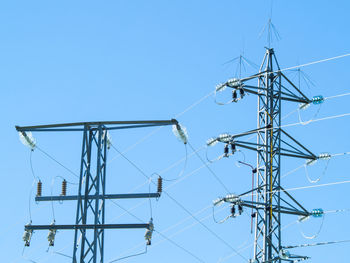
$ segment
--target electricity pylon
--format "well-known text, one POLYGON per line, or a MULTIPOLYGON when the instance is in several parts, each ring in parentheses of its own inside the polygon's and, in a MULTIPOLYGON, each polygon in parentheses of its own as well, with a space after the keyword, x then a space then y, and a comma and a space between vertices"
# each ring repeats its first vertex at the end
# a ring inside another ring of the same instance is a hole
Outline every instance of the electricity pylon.
POLYGON ((307 217, 313 214, 307 210, 288 193, 281 185, 281 157, 285 156, 305 159, 311 162, 323 157, 315 155, 285 131, 282 127, 281 118, 282 102, 287 101, 300 103, 302 107, 312 103, 317 104, 322 102, 323 98, 319 96, 309 99, 284 75, 280 68, 272 47, 267 49, 258 73, 246 78, 238 79, 231 79, 215 88, 217 92, 227 88, 232 88, 233 103, 245 97, 246 92, 258 96, 258 120, 257 129, 235 135, 223 134, 208 141, 208 145, 212 145, 216 142, 225 143, 225 157, 229 156, 229 146, 235 153, 236 147, 257 151, 257 164, 256 171, 257 175, 255 188, 241 195, 229 195, 224 198, 216 200, 215 203, 227 202, 231 203, 234 212, 237 205, 240 211, 245 207, 253 208, 255 212, 251 216, 255 218, 254 258, 250 261, 256 263, 288 261, 293 262, 308 259, 304 256, 291 255, 283 249, 281 232, 282 224, 281 217, 283 213, 307 217), (242 141, 242 137, 257 134, 257 142, 242 141), (256 194, 255 201, 243 200, 248 194, 256 194), (259 84, 253 85, 248 83, 252 80, 257 80, 259 84))
MULTIPOLYGON (((106 194, 106 184, 107 149, 110 145, 108 130, 126 129, 172 125, 179 127, 178 123, 175 119, 163 121, 122 121, 100 122, 86 122, 20 127, 16 125, 16 128, 33 149, 35 145, 25 132, 68 132, 77 131, 83 133, 82 149, 81 158, 78 195, 69 196, 36 196, 35 200, 38 202, 43 201, 65 201, 72 200, 77 201, 77 206, 75 224, 69 225, 57 225, 55 222, 50 225, 32 225, 31 223, 25 226, 26 244, 28 247, 33 230, 49 230, 48 240, 51 233, 50 245, 53 245, 54 238, 57 230, 75 230, 72 263, 104 263, 104 229, 133 229, 144 228, 151 233, 153 229, 152 219, 149 223, 139 224, 105 224, 105 200, 110 199, 141 198, 159 198, 161 193, 113 194, 106 194), (92 172, 92 164, 96 165, 96 172, 92 172)), ((150 237, 149 232, 146 238, 150 237)))

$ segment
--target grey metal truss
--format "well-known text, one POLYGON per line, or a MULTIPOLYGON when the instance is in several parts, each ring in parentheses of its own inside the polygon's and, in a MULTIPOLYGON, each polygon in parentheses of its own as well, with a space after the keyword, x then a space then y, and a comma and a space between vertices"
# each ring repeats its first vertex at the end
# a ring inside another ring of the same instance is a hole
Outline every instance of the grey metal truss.
POLYGON ((294 138, 282 129, 281 120, 281 113, 282 101, 298 102, 304 104, 308 104, 312 101, 306 97, 281 71, 272 47, 267 49, 258 73, 249 77, 240 79, 232 79, 221 85, 232 88, 234 92, 239 90, 241 95, 247 93, 257 95, 258 99, 257 120, 257 129, 240 134, 225 136, 217 138, 216 140, 224 143, 234 145, 233 150, 236 147, 246 148, 257 152, 257 165, 256 170, 257 174, 256 183, 256 188, 232 199, 232 196, 222 200, 237 205, 249 207, 255 209, 255 225, 254 258, 251 262, 256 263, 274 262, 291 261, 299 259, 306 259, 306 257, 298 256, 293 256, 289 258, 281 256, 282 247, 281 226, 282 228, 281 214, 289 214, 303 216, 308 216, 311 214, 302 206, 287 192, 281 187, 281 156, 300 158, 314 160, 319 158, 315 155, 294 138), (256 197, 255 201, 246 201, 240 198, 252 192, 256 193, 256 197), (257 137, 256 143, 242 140, 243 137, 256 133, 257 137), (258 86, 246 84, 247 82, 258 79, 258 86))
POLYGON ((152 226, 149 224, 105 224, 105 200, 110 199, 141 198, 158 198, 161 193, 120 194, 106 194, 106 177, 107 155, 108 140, 107 131, 112 130, 149 127, 171 125, 177 125, 178 123, 175 119, 163 121, 118 121, 96 122, 85 122, 45 125, 20 127, 16 126, 17 131, 24 133, 29 131, 38 132, 67 132, 76 131, 83 132, 82 148, 80 169, 78 194, 75 196, 40 196, 36 197, 36 201, 54 201, 77 200, 77 205, 75 223, 74 225, 33 225, 29 224, 25 226, 25 230, 70 230, 75 230, 72 263, 104 263, 104 229, 145 228, 151 230, 152 226), (94 164, 95 172, 92 172, 94 164))

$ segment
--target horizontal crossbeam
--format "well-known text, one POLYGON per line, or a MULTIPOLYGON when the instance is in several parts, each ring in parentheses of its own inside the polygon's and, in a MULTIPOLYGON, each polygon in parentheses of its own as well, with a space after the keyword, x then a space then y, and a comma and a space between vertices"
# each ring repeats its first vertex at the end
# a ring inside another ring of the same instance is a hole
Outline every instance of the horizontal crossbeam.
MULTIPOLYGON (((87 199, 123 199, 144 198, 158 198, 162 195, 159 193, 138 193, 136 194, 115 194, 95 195, 89 195, 88 194, 87 199)), ((69 196, 37 196, 35 197, 35 201, 39 202, 44 201, 71 201, 81 199, 86 199, 85 195, 80 197, 76 195, 71 195, 69 196)))
POLYGON ((54 132, 61 131, 83 131, 85 126, 89 126, 91 130, 98 127, 98 126, 103 125, 105 130, 124 129, 136 128, 156 126, 162 126, 178 124, 178 122, 175 118, 170 120, 153 120, 147 121, 149 120, 143 121, 110 121, 88 122, 65 123, 59 124, 40 125, 32 126, 15 126, 17 131, 23 131, 21 132, 30 131, 56 131, 54 132))
MULTIPOLYGON (((292 209, 286 207, 273 205, 272 207, 272 211, 275 212, 279 212, 282 214, 289 214, 303 216, 308 216, 311 214, 309 213, 304 211, 292 209)), ((256 209, 258 210, 262 210, 270 207, 270 205, 268 204, 254 202, 248 201, 243 201, 239 203, 242 207, 243 206, 256 209)))
POLYGON ((86 229, 136 229, 147 228, 147 230, 150 226, 150 224, 96 224, 98 225, 92 224, 86 224, 84 225, 25 225, 25 230, 65 230, 86 229))

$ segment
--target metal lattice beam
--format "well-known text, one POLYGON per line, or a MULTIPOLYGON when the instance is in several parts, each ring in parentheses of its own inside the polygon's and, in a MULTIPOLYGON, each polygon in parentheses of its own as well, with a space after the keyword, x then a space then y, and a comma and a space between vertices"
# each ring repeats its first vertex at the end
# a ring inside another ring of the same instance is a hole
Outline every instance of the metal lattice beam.
MULTIPOLYGON (((106 194, 106 174, 108 139, 107 131, 113 130, 172 125, 179 125, 176 119, 164 121, 118 121, 96 122, 85 122, 56 124, 33 126, 16 126, 16 130, 24 134, 29 131, 38 132, 70 132, 74 131, 83 132, 83 136, 81 158, 79 180, 79 187, 77 195, 69 196, 37 196, 35 201, 62 201, 73 200, 77 202, 75 225, 57 225, 54 223, 50 225, 35 225, 29 224, 25 226, 25 230, 31 235, 33 230, 47 230, 51 231, 62 230, 75 230, 72 261, 74 263, 104 263, 104 229, 128 229, 145 228, 153 232, 153 224, 105 224, 105 200, 110 199, 141 198, 156 198, 160 197, 160 193, 120 194, 106 194)), ((29 240, 26 244, 29 246, 29 240)))

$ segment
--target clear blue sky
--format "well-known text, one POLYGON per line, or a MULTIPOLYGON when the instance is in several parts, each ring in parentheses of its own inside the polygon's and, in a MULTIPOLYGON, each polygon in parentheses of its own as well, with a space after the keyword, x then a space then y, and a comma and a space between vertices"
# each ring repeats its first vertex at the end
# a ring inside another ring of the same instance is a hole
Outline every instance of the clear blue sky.
MULTIPOLYGON (((29 262, 27 258, 36 262, 71 262, 69 258, 51 253, 56 250, 71 256, 73 239, 72 232, 62 231, 57 234, 55 247, 47 252, 46 232, 34 232, 31 247, 25 249, 23 258, 23 226, 29 222, 28 201, 33 181, 29 160, 30 150, 20 143, 14 126, 78 121, 170 119, 213 90, 216 84, 235 76, 236 65, 223 63, 243 53, 251 61, 259 65, 265 52, 266 36, 258 37, 270 14, 271 1, 38 1, 15 1, 0 2, 0 65, 2 149, 1 153, 2 177, 0 232, 1 262, 29 262)), ((350 52, 348 1, 273 1, 272 21, 281 35, 281 40, 272 44, 282 68, 343 54, 350 52)), ((164 196, 152 204, 155 228, 166 236, 207 262, 217 262, 221 258, 226 262, 245 262, 238 255, 227 259, 232 251, 191 218, 168 197, 164 196)), ((196 148, 203 146, 208 138, 224 132, 239 133, 256 127, 256 97, 250 96, 236 104, 217 106, 211 96, 178 118, 188 130, 191 144, 196 148)), ((214 199, 227 193, 206 168, 195 170, 203 165, 195 156, 190 156, 182 179, 167 191, 194 214, 209 206, 214 199)), ((171 128, 165 127, 125 154, 149 175, 165 169, 185 155, 184 146, 172 135, 171 128)), ((286 130, 317 154, 322 152, 337 153, 350 151, 349 132, 349 117, 291 127, 286 130)), ((326 97, 349 92, 350 57, 303 68, 304 72, 312 79, 315 85, 308 87, 303 81, 300 88, 309 96, 322 95, 326 97)), ((282 232, 284 245, 348 239, 350 235, 348 225, 350 212, 326 215, 319 237, 313 240, 304 239, 299 231, 311 236, 318 231, 323 219, 311 219, 303 224, 294 224, 282 232)), ((39 146, 78 174, 82 134, 34 134, 39 146)), ((113 150, 109 150, 108 193, 148 192, 148 183, 136 189, 146 181, 144 177, 113 150)), ((196 215, 218 235, 236 249, 251 245, 254 236, 250 234, 250 211, 235 219, 230 219, 221 225, 214 223, 211 207, 196 215)), ((309 209, 320 208, 326 210, 350 208, 348 200, 349 184, 295 191, 293 195, 309 209)), ((106 232, 105 261, 142 251, 144 247, 143 230, 115 230, 106 232)), ((34 173, 43 180, 44 195, 59 194, 61 176, 74 183, 77 179, 37 150, 32 155, 34 173)), ((239 168, 234 164, 241 156, 237 156, 214 163, 210 166, 231 191, 238 194, 250 188, 250 170, 244 167, 239 168)), ((133 258, 127 262, 197 262, 194 258, 155 233, 153 243, 147 254, 133 258)), ((315 263, 348 262, 349 243, 291 250, 292 253, 310 256, 315 263)), ((331 159, 327 171, 317 184, 348 180, 348 156, 331 159)), ((135 131, 111 132, 113 143, 119 150, 124 150, 151 132, 151 128, 135 131)), ((322 105, 317 118, 350 112, 350 96, 328 100, 322 105)), ((33 224, 50 224, 53 219, 50 203, 35 204, 34 199, 30 199, 33 224)), ((63 224, 74 223, 75 203, 68 202, 54 205, 56 222, 63 224)), ((107 222, 112 223, 138 223, 135 218, 128 215, 112 203, 107 203, 107 222)), ((306 178, 304 169, 300 169, 282 180, 285 188, 311 185, 306 178)), ((146 222, 151 218, 147 201, 132 212, 146 222)), ((283 158, 282 174, 302 165, 303 161, 283 158)), ((309 169, 310 178, 318 178, 324 170, 325 162, 319 162, 309 169)), ((164 178, 175 178, 182 168, 182 163, 163 174, 164 178)), ((301 114, 306 120, 313 117, 319 107, 313 106, 301 114)), ((118 202, 127 209, 139 204, 139 200, 118 202)), ((245 151, 246 162, 256 163, 256 154, 245 151)), ((293 110, 299 105, 285 103, 282 116, 293 110)), ((217 146, 208 152, 211 157, 221 154, 222 146, 217 146)), ((283 123, 298 122, 297 114, 292 114, 283 123)), ((252 256, 251 246, 241 252, 246 259, 252 256)), ((217 218, 224 218, 230 211, 226 208, 216 214, 217 218)), ((298 218, 287 216, 282 218, 285 226, 298 218)), ((248 66, 242 76, 254 73, 255 69, 248 66)), ((68 193, 75 194, 76 187, 69 184, 68 193)), ((294 72, 288 72, 293 81, 299 80, 294 72)), ((223 93, 221 98, 229 97, 230 93, 223 93)), ((175 182, 166 182, 164 188, 169 186, 175 182)), ((205 150, 199 154, 205 159, 205 150)))

